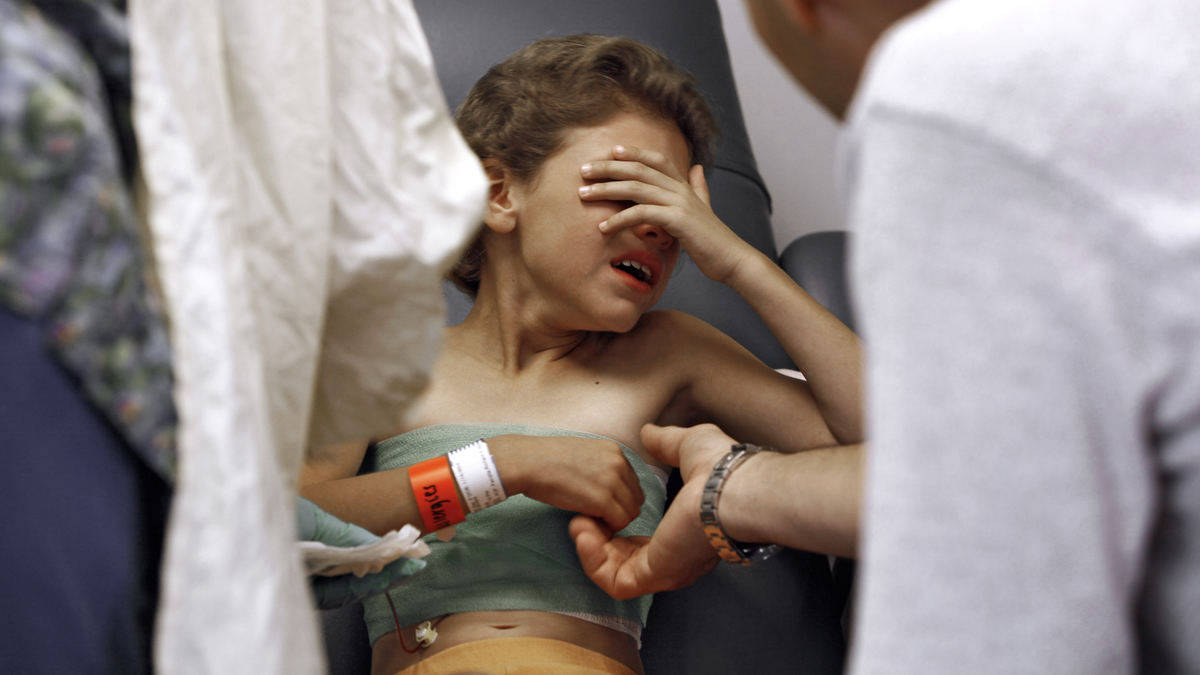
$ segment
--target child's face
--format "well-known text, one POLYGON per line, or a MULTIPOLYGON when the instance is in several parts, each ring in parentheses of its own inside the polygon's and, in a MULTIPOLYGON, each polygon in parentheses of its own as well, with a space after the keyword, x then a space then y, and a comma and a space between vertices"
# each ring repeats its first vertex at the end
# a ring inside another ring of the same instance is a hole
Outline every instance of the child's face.
POLYGON ((620 113, 602 125, 572 129, 566 133, 563 149, 546 160, 536 178, 522 187, 524 195, 517 226, 525 267, 543 297, 550 302, 548 314, 568 329, 626 332, 660 299, 679 254, 679 244, 660 228, 644 225, 609 234, 601 233, 598 224, 631 204, 626 202, 582 201, 577 190, 589 182, 581 176, 581 166, 590 161, 611 159, 614 146, 622 145, 655 151, 666 157, 670 177, 686 182, 690 156, 684 136, 672 122, 635 113, 620 113))

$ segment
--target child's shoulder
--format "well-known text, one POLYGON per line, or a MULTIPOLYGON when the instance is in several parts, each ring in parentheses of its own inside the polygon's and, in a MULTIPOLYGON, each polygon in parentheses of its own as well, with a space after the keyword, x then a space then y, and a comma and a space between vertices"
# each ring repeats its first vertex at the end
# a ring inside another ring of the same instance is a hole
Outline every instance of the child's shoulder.
POLYGON ((636 326, 626 335, 634 342, 652 341, 662 345, 703 342, 723 335, 719 330, 701 319, 680 310, 651 310, 642 316, 636 326))
POLYGON ((633 331, 648 330, 664 330, 669 331, 676 330, 693 330, 699 325, 708 325, 700 319, 694 316, 678 310, 664 309, 649 310, 642 316, 633 331))

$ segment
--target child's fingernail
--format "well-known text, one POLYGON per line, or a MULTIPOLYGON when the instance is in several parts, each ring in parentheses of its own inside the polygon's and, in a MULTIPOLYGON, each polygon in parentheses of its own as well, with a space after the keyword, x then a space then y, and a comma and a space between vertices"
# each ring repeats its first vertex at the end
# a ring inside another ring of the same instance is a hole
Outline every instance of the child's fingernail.
POLYGON ((588 163, 581 166, 581 173, 586 176, 591 174, 593 169, 592 164, 588 163))
POLYGON ((602 231, 607 231, 608 225, 607 221, 603 221, 599 223, 598 228, 602 231))
POLYGON ((581 186, 578 190, 579 196, 587 196, 591 191, 591 186, 584 185, 586 186, 581 186))
POLYGON ((626 150, 625 146, 621 145, 617 145, 614 149, 614 153, 617 154, 623 154, 627 151, 626 150))

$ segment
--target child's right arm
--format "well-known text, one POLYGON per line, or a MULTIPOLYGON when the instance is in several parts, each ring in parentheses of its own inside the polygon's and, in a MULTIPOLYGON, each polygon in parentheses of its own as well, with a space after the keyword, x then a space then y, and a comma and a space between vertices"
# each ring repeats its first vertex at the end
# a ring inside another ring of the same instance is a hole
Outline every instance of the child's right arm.
MULTIPOLYGON (((554 506, 599 518, 615 530, 623 528, 638 515, 644 496, 635 473, 616 442, 591 438, 506 435, 486 439, 508 496, 521 494, 554 506)), ((302 474, 300 494, 335 516, 380 535, 407 524, 425 530, 405 467, 361 475, 354 475, 362 461, 366 442, 331 447, 318 452, 306 464, 302 474)), ((457 485, 460 502, 466 503, 457 485)))

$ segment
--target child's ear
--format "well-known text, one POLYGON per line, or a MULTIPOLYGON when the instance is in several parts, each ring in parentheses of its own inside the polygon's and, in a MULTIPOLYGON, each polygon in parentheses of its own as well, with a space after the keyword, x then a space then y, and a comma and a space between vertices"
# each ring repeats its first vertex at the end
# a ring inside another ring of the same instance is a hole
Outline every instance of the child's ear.
POLYGON ((499 233, 509 233, 515 228, 517 220, 517 209, 519 196, 514 188, 515 181, 511 173, 497 160, 488 158, 483 161, 483 166, 489 181, 489 188, 487 206, 484 218, 484 224, 490 229, 499 233))

